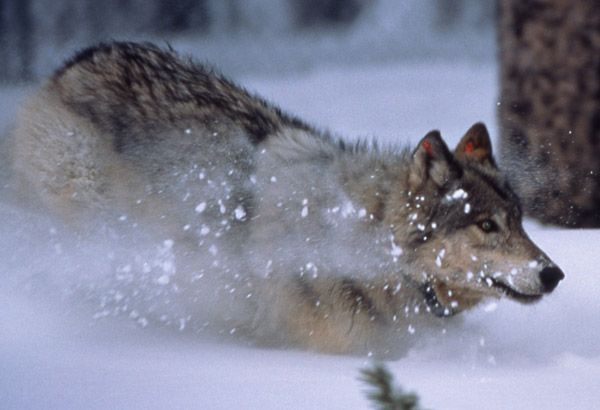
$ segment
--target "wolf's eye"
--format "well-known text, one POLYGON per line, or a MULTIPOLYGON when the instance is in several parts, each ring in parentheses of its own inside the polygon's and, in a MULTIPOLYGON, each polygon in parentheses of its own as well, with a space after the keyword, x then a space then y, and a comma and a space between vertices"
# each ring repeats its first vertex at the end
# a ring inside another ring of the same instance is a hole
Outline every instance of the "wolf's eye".
POLYGON ((498 226, 493 220, 489 219, 484 219, 477 223, 478 227, 484 232, 487 233, 496 232, 499 230, 498 226))

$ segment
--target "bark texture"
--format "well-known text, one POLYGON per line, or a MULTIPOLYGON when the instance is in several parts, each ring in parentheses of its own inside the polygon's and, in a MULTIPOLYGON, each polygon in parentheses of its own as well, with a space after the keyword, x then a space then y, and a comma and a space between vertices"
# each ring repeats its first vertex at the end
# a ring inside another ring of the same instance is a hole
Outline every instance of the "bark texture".
POLYGON ((600 226, 600 2, 585 0, 500 0, 499 26, 501 73, 501 99, 499 110, 501 133, 500 151, 504 166, 514 187, 522 199, 525 211, 542 222, 575 227, 600 226))

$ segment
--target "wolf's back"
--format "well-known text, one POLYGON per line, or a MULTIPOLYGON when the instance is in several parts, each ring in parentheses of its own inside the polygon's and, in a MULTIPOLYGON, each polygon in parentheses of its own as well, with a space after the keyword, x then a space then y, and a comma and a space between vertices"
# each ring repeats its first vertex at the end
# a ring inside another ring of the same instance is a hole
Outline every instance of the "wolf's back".
POLYGON ((32 187, 52 209, 85 202, 85 208, 103 208, 121 205, 128 206, 142 196, 170 189, 193 200, 194 193, 184 192, 185 176, 202 175, 220 184, 238 185, 240 178, 251 171, 254 146, 285 127, 309 131, 309 127, 204 67, 180 58, 172 52, 162 50, 154 46, 129 43, 112 43, 84 50, 58 70, 37 94, 32 97, 20 112, 14 134, 12 155, 16 172, 23 187, 32 187))
POLYGON ((128 143, 128 138, 147 138, 146 132, 151 125, 155 129, 186 126, 186 123, 208 124, 217 120, 231 122, 244 130, 253 142, 258 142, 285 126, 308 127, 296 119, 289 117, 257 96, 252 95, 210 69, 179 57, 174 52, 166 51, 149 44, 112 43, 88 49, 80 53, 58 70, 52 78, 51 83, 60 94, 64 104, 81 116, 93 119, 98 127, 111 132, 117 139, 114 143, 118 146, 128 143))

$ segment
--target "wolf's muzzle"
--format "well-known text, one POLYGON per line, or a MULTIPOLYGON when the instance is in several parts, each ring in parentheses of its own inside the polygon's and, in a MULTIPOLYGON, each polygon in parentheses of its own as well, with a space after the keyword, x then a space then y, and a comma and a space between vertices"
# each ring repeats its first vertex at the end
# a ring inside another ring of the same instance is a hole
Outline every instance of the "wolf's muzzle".
POLYGON ((543 287, 543 291, 546 293, 552 292, 558 284, 565 276, 563 272, 559 268, 555 266, 549 266, 541 270, 539 274, 541 283, 543 287))

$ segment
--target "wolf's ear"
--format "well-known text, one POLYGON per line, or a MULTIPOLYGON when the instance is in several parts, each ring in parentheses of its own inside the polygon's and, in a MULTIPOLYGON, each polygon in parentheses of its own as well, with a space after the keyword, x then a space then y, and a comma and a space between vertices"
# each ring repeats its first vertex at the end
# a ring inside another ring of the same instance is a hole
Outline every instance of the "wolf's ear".
POLYGON ((486 127, 483 123, 479 122, 469 128, 457 146, 454 152, 455 157, 460 160, 469 160, 478 162, 482 165, 496 167, 496 165, 492 153, 492 146, 489 134, 486 127))
POLYGON ((453 156, 437 130, 433 130, 426 134, 414 150, 412 156, 412 163, 409 178, 409 183, 412 188, 415 188, 430 180, 440 187, 454 177, 457 170, 457 166, 454 162, 453 156))

